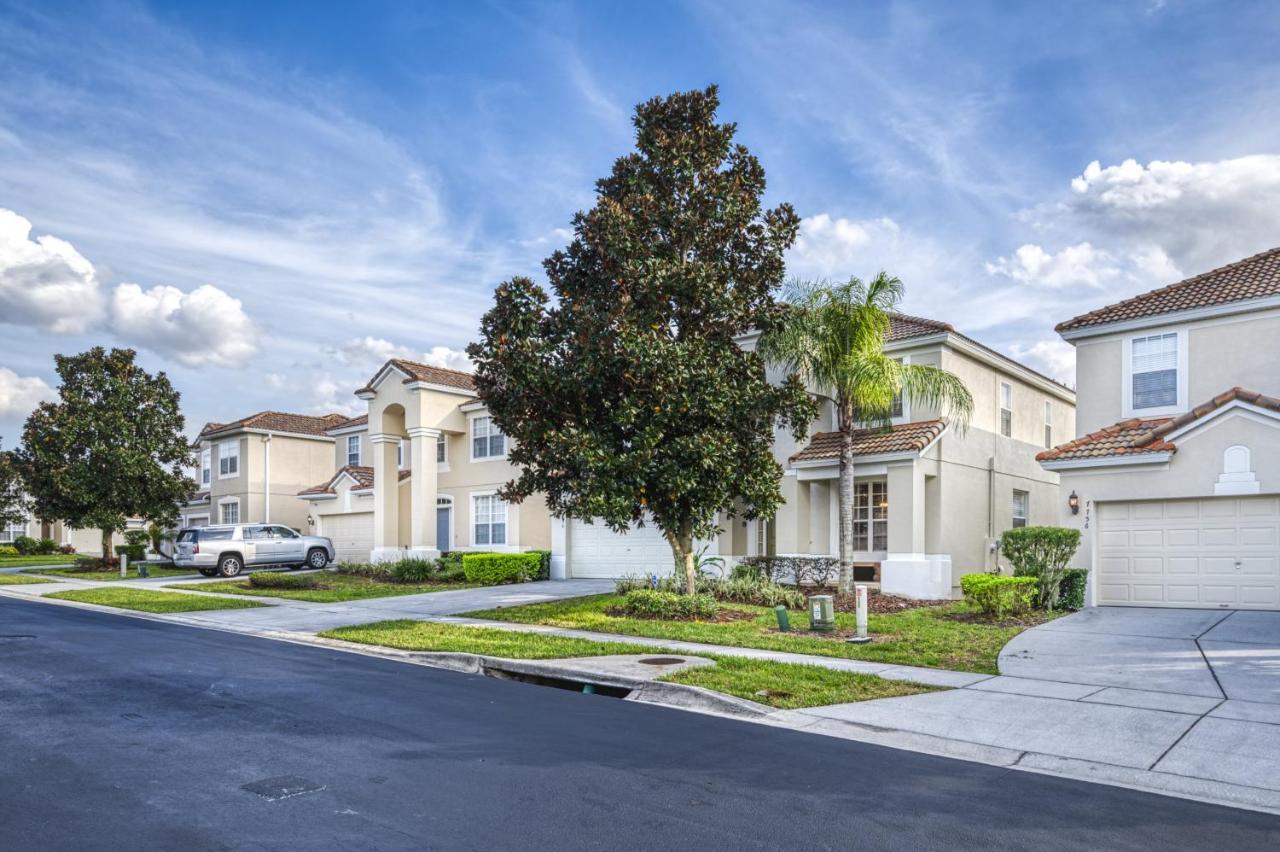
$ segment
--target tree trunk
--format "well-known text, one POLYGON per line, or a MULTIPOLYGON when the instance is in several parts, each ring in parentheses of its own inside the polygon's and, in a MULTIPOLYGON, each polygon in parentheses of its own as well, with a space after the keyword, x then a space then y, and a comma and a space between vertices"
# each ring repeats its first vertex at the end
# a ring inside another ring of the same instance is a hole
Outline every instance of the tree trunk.
POLYGON ((673 552, 675 569, 678 576, 684 575, 686 593, 691 595, 696 593, 696 574, 691 527, 683 524, 678 532, 666 532, 666 536, 673 552))
POLYGON ((104 563, 112 557, 112 542, 113 530, 107 529, 100 530, 102 539, 101 540, 104 563))
POLYGON ((843 592, 851 592, 853 584, 854 536, 854 463, 853 442, 854 424, 852 404, 842 400, 839 404, 839 426, 841 434, 839 490, 839 568, 838 589, 843 592))

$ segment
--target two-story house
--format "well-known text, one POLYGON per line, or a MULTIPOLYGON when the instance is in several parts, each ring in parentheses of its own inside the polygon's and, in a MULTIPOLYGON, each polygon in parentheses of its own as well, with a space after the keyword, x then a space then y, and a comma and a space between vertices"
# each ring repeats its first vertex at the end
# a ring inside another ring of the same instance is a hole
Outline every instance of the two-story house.
POLYGON ((199 461, 195 474, 199 490, 180 509, 182 526, 200 526, 212 523, 279 523, 307 532, 308 503, 297 498, 297 491, 333 472, 335 439, 327 431, 350 420, 341 414, 316 416, 264 411, 227 423, 209 423, 201 430, 194 446, 199 461))
MULTIPOLYGON (((618 534, 599 524, 553 518, 536 496, 517 506, 503 504, 495 492, 518 473, 507 460, 508 439, 497 429, 467 374, 395 358, 356 393, 369 404, 367 416, 337 424, 324 433, 335 441, 332 475, 297 495, 309 503, 313 531, 333 538, 340 559, 377 561, 412 554, 430 557, 446 550, 551 550, 553 577, 605 577, 671 571, 671 549, 653 525, 618 534)), ((975 398, 974 418, 965 430, 945 423, 936 411, 915 409, 905 400, 891 428, 859 432, 856 476, 858 557, 871 579, 879 578, 887 590, 924 597, 951 596, 961 574, 995 567, 994 541, 1009 527, 1054 521, 1058 499, 1058 475, 1035 464, 1035 453, 1075 430, 1074 392, 936 321, 895 316, 886 349, 907 361, 939 365, 961 376, 975 398)), ((700 545, 730 562, 743 556, 767 554, 833 555, 837 552, 838 470, 833 404, 825 398, 809 440, 799 447, 785 431, 776 436, 775 453, 785 473, 782 488, 786 503, 772 523, 727 519, 721 534, 700 545)))
POLYGON ((1090 604, 1168 607, 1280 609, 1280 362, 1280 252, 1278 248, 1062 322, 1056 330, 1076 347, 1080 437, 1040 454, 1041 466, 1062 476, 1061 521, 1084 531, 1076 565, 1090 569, 1090 604))

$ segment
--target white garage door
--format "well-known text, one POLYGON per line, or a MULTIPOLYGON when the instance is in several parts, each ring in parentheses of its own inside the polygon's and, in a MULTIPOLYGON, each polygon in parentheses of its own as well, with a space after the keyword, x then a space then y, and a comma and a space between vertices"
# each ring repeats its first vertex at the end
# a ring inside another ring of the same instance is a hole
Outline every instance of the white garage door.
POLYGON ((1280 497, 1242 497, 1099 504, 1099 572, 1098 601, 1104 605, 1264 609, 1280 609, 1280 497))
POLYGON ((321 522, 321 534, 330 538, 334 544, 337 561, 368 563, 373 545, 373 512, 323 516, 321 522))
POLYGON ((653 525, 633 529, 625 534, 615 533, 602 523, 590 524, 577 520, 571 520, 567 530, 569 558, 568 575, 575 578, 613 578, 625 575, 668 574, 673 571, 673 558, 670 546, 660 531, 653 525))

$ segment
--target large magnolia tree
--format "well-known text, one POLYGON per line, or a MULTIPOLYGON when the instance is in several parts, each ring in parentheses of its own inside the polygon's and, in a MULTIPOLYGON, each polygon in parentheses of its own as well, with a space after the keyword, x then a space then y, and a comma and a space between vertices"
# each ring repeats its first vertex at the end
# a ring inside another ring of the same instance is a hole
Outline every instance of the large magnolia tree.
POLYGON ((774 296, 784 277, 783 254, 796 238, 799 218, 789 204, 763 209, 764 171, 757 159, 734 141, 735 125, 716 122, 717 90, 713 87, 648 101, 635 109, 636 150, 617 160, 610 175, 597 183, 597 205, 573 218, 574 240, 543 263, 555 298, 526 277, 513 278, 498 287, 495 304, 482 320, 481 339, 467 350, 476 366, 475 383, 497 424, 514 440, 509 458, 522 472, 500 495, 514 503, 541 492, 555 515, 602 522, 617 531, 652 522, 664 533, 690 593, 695 583, 694 540, 716 533, 718 517, 772 517, 780 501, 780 469, 771 452, 775 427, 783 426, 801 438, 815 410, 798 379, 771 386, 759 355, 742 350, 736 339, 750 330, 772 330, 781 318, 774 296))
POLYGON ((74 528, 100 529, 104 558, 110 556, 112 534, 125 528, 127 518, 136 517, 171 525, 177 519, 177 504, 195 490, 195 484, 183 471, 192 462, 189 444, 183 433, 185 423, 179 407, 179 395, 163 372, 152 375, 135 364, 134 350, 94 348, 77 356, 54 356, 60 381, 58 402, 42 402, 26 421, 17 460, 37 517, 62 521, 74 528))

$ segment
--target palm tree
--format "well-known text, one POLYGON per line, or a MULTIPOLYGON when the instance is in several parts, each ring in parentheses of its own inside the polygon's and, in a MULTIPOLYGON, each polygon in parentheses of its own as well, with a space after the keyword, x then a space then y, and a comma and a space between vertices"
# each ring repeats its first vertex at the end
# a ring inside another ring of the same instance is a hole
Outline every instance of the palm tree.
POLYGON ((900 394, 906 399, 941 411, 965 428, 972 414, 973 398, 959 377, 939 367, 903 363, 883 352, 893 313, 903 297, 903 282, 882 271, 867 284, 854 276, 843 284, 797 281, 789 283, 783 296, 789 308, 780 326, 760 340, 762 357, 796 374, 816 392, 831 394, 837 409, 840 443, 839 532, 840 589, 850 591, 853 573, 854 433, 859 427, 888 428, 895 398, 900 394))

